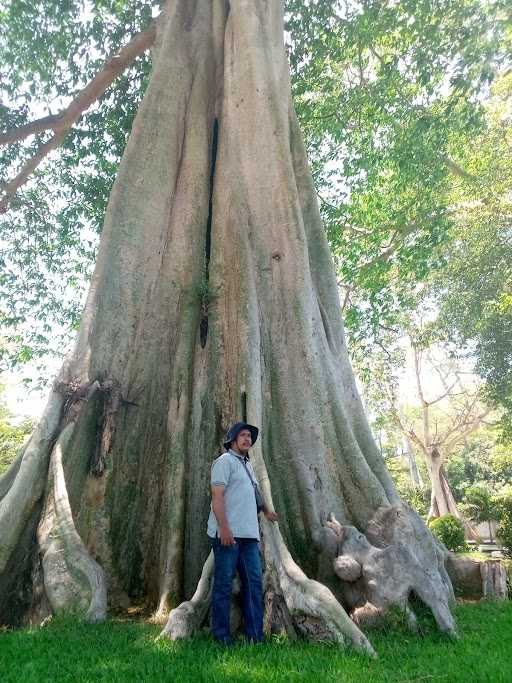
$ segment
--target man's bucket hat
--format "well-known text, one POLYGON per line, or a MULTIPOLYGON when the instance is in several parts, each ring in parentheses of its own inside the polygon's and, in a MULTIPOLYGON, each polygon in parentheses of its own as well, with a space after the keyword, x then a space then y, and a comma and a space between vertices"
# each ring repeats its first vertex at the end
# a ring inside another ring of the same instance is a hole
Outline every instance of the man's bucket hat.
POLYGON ((231 426, 227 433, 225 438, 224 447, 228 450, 231 444, 237 437, 240 432, 244 429, 248 429, 251 433, 252 445, 256 442, 259 432, 258 428, 252 425, 248 424, 244 422, 237 422, 231 426))

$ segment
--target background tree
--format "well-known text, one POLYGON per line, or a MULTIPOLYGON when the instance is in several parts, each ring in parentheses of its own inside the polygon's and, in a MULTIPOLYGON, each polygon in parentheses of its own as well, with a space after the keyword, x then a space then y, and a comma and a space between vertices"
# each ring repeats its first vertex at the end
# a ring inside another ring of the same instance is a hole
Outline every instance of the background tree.
POLYGON ((444 366, 430 358, 431 365, 438 375, 443 388, 441 393, 433 398, 427 398, 422 381, 422 365, 426 350, 413 343, 412 348, 414 360, 417 392, 421 407, 421 435, 411 426, 403 426, 408 433, 410 439, 418 446, 425 458, 432 486, 431 503, 429 517, 436 517, 448 514, 460 517, 455 500, 444 471, 443 465, 447 457, 470 433, 478 428, 491 410, 479 402, 479 390, 464 385, 457 367, 452 364, 444 366), (446 399, 450 404, 450 412, 447 426, 442 426, 432 413, 432 407, 446 399))
POLYGON ((474 485, 482 485, 496 493, 503 489, 511 479, 512 451, 509 445, 499 443, 496 428, 484 425, 467 438, 461 448, 451 455, 446 464, 446 471, 456 502, 464 502, 466 490, 474 485))
MULTIPOLYGON (((436 266, 428 278, 416 282, 419 292, 414 299, 417 309, 426 309, 430 328, 447 358, 460 358, 466 368, 478 373, 484 382, 482 396, 484 401, 501 407, 501 436, 507 438, 508 354, 508 317, 505 303, 509 287, 510 253, 507 245, 509 220, 510 154, 508 139, 510 135, 510 73, 500 77, 492 87, 492 97, 485 104, 480 134, 476 136, 462 134, 450 141, 450 155, 452 172, 448 198, 451 227, 435 251, 436 266)), ((474 437, 464 438, 447 460, 447 472, 456 502, 465 502, 465 489, 473 485, 491 485, 496 492, 506 483, 510 448, 496 443, 500 432, 483 427, 474 437)), ((405 306, 395 328, 382 330, 371 354, 371 365, 365 358, 365 346, 355 347, 362 379, 371 385, 376 375, 386 377, 385 384, 398 390, 396 377, 405 361, 401 348, 400 336, 411 324, 410 314, 405 306)), ((373 391, 368 395, 370 408, 383 415, 388 401, 378 399, 373 391)))
POLYGON ((431 503, 428 518, 451 514, 457 517, 461 516, 444 470, 444 464, 449 456, 464 443, 468 436, 480 427, 491 410, 481 402, 479 385, 465 380, 462 368, 456 360, 441 353, 432 340, 431 331, 428 325, 423 329, 410 330, 416 336, 409 339, 411 357, 414 370, 416 407, 412 410, 406 411, 400 396, 400 389, 393 377, 393 365, 381 356, 381 374, 372 373, 373 392, 369 399, 379 393, 381 404, 379 410, 387 413, 388 419, 417 450, 426 463, 431 486, 431 503), (437 388, 431 389, 428 395, 424 388, 425 379, 429 374, 437 376, 437 388))
POLYGON ((486 105, 485 127, 480 135, 452 143, 459 170, 454 182, 451 196, 454 225, 440 253, 445 265, 434 274, 433 289, 440 306, 439 324, 446 339, 458 346, 469 348, 476 358, 476 370, 485 381, 488 399, 503 408, 502 427, 505 438, 510 438, 512 382, 512 244, 510 232, 512 213, 511 189, 512 167, 512 72, 507 72, 492 87, 492 97, 486 105))
POLYGON ((453 141, 472 140, 483 125, 481 98, 495 74, 510 52, 509 9, 502 2, 425 2, 418 0, 394 3, 367 0, 353 3, 329 3, 320 11, 300 1, 290 5, 294 10, 288 23, 294 39, 291 56, 295 101, 312 160, 315 182, 321 201, 321 208, 344 294, 344 317, 353 353, 359 354, 358 365, 362 366, 377 342, 383 345, 390 328, 398 328, 403 311, 415 310, 417 286, 441 260, 435 247, 444 243, 452 225, 450 190, 454 176, 453 141))

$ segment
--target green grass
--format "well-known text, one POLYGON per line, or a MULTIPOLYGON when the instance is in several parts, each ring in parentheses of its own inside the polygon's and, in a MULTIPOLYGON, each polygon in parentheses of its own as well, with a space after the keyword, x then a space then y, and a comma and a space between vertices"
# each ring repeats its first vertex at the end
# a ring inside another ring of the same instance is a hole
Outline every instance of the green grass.
POLYGON ((484 553, 477 551, 465 551, 463 552, 457 552, 456 555, 461 557, 465 557, 477 561, 482 561, 495 560, 496 558, 491 557, 489 553, 484 553))
POLYGON ((205 681, 232 683, 240 681, 268 683, 313 681, 317 683, 348 682, 380 683, 390 681, 403 683, 460 682, 512 682, 512 601, 503 604, 483 603, 459 606, 456 611, 461 638, 453 641, 435 631, 431 618, 422 617, 421 636, 412 636, 397 623, 372 631, 370 637, 379 654, 378 660, 371 660, 351 651, 344 651, 334 646, 275 640, 257 646, 237 645, 230 649, 221 648, 205 637, 189 642, 156 641, 159 627, 144 623, 113 621, 93 626, 66 619, 56 619, 43 629, 11 631, 0 633, 0 683, 88 682, 205 681))

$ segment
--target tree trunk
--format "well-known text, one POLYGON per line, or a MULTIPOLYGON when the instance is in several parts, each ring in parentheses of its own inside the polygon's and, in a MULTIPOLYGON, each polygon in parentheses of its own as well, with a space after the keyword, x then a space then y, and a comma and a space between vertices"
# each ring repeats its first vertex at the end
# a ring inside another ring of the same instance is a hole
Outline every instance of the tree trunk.
POLYGON ((410 439, 406 434, 403 438, 404 449, 406 454, 407 461, 409 468, 410 477, 412 485, 415 489, 423 489, 424 483, 418 466, 413 446, 410 439))
POLYGON ((460 519, 462 518, 445 474, 441 460, 435 448, 434 451, 427 460, 432 488, 431 493, 431 503, 428 517, 429 519, 442 516, 447 514, 451 514, 460 519))
POLYGON ((257 0, 175 0, 167 8, 157 36, 152 77, 131 134, 109 202, 97 262, 75 348, 56 382, 47 410, 0 505, 0 534, 5 541, 0 554, 0 614, 3 623, 19 623, 28 613, 39 615, 80 604, 92 620, 105 614, 105 585, 110 607, 143 602, 154 607, 161 618, 185 599, 172 613, 166 631, 174 637, 189 635, 206 620, 211 571, 205 527, 209 506, 209 471, 228 424, 243 417, 263 430, 251 454, 266 500, 280 513, 279 527, 262 523, 269 624, 313 637, 347 640, 370 652, 372 647, 344 610, 383 611, 394 601, 405 610, 412 590, 431 606, 441 628, 454 632, 448 604, 452 594, 441 551, 417 515, 401 504, 368 427, 347 355, 334 271, 291 98, 288 67, 283 41, 282 3, 257 0), (353 557, 360 568, 358 579, 345 579, 335 560, 339 555, 353 557))
POLYGON ((428 516, 428 520, 448 514, 452 515, 463 522, 466 538, 470 540, 478 540, 478 534, 472 524, 467 520, 462 517, 445 474, 443 465, 438 451, 435 447, 427 459, 427 463, 429 471, 432 488, 431 493, 431 502, 428 516))

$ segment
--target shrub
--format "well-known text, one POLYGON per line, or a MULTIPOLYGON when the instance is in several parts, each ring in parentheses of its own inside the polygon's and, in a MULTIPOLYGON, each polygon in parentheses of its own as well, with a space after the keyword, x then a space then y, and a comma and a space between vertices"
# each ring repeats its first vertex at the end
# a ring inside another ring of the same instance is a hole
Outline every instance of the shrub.
POLYGON ((435 537, 439 540, 450 550, 455 551, 465 548, 465 536, 463 522, 451 514, 448 514, 434 519, 429 522, 429 526, 435 537))
POLYGON ((512 557, 512 490, 509 486, 509 490, 505 493, 495 498, 498 509, 500 522, 496 532, 497 537, 503 547, 504 554, 508 557, 512 557))

